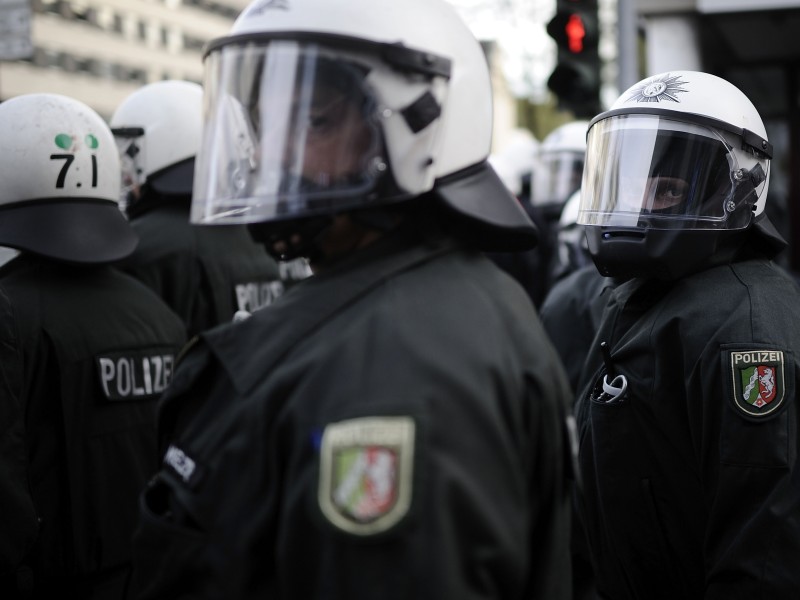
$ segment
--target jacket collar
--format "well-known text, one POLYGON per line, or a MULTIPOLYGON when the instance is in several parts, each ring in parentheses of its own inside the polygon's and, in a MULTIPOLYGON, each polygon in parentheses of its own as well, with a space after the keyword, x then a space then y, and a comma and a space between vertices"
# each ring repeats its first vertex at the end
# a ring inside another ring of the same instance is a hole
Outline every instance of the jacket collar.
POLYGON ((249 318, 241 322, 216 328, 200 334, 227 372, 238 393, 245 394, 297 344, 335 315, 385 281, 455 249, 458 243, 447 237, 423 242, 401 231, 390 234, 366 248, 360 250, 324 272, 301 282, 270 306, 256 312, 249 318), (245 368, 241 356, 249 357, 248 363, 257 362, 259 369, 245 368))

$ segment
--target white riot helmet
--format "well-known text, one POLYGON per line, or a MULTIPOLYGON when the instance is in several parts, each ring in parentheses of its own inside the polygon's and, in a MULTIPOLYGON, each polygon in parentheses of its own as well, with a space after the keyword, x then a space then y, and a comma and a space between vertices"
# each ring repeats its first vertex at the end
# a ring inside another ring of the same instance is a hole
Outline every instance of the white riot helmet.
POLYGON ((120 164, 113 136, 104 120, 88 106, 71 98, 54 94, 26 94, 0 103, 0 134, 4 150, 0 158, 0 245, 68 262, 88 264, 112 262, 131 254, 139 240, 117 207, 120 185, 120 164))
POLYGON ((586 225, 591 254, 603 274, 617 276, 653 276, 668 279, 730 260, 748 236, 743 235, 749 228, 761 234, 772 250, 779 250, 784 243, 764 214, 772 152, 762 120, 750 100, 731 83, 710 74, 677 70, 645 79, 622 94, 610 110, 593 119, 589 134, 579 222, 586 225))
POLYGON ((345 3, 328 0, 255 0, 238 17, 229 36, 210 43, 205 59, 206 120, 194 188, 192 222, 200 224, 260 223, 291 220, 405 201, 431 191, 440 201, 469 220, 480 222, 494 243, 527 248, 535 242, 535 230, 524 211, 487 164, 492 132, 492 97, 487 64, 480 45, 451 6, 440 0, 351 0, 345 3))
POLYGON ((112 116, 110 123, 118 145, 121 159, 123 183, 122 195, 124 200, 131 189, 138 190, 146 183, 158 193, 166 195, 190 195, 192 190, 195 158, 200 146, 203 96, 201 85, 192 82, 175 80, 164 80, 145 85, 127 97, 118 107, 112 116))
POLYGON ((565 204, 560 215, 556 236, 557 240, 557 249, 556 264, 554 268, 554 278, 557 279, 592 263, 588 249, 583 225, 579 225, 577 221, 582 192, 578 190, 572 194, 565 204))
POLYGON ((525 190, 525 182, 530 177, 533 161, 539 147, 539 143, 528 129, 516 128, 511 133, 508 140, 499 151, 489 156, 489 162, 512 193, 521 199, 523 195, 528 196, 530 192, 525 190))
POLYGON ((574 121, 560 126, 547 135, 539 147, 533 163, 533 175, 531 201, 534 206, 549 212, 548 217, 553 221, 557 220, 565 203, 581 186, 586 150, 586 138, 589 121, 574 121))

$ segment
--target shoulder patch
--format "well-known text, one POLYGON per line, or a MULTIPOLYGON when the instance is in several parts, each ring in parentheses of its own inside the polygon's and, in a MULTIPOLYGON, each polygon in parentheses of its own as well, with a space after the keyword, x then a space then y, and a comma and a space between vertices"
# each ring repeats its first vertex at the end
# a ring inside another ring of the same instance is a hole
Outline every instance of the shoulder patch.
POLYGON ((754 349, 750 350, 730 350, 730 361, 731 390, 734 406, 746 416, 750 418, 760 419, 773 414, 783 405, 786 397, 786 373, 784 351, 775 349, 754 349))
POLYGON ((387 531, 399 522, 407 513, 411 504, 415 439, 415 422, 411 417, 394 416, 390 417, 363 417, 330 424, 325 427, 320 448, 320 470, 318 486, 318 503, 324 517, 337 528, 354 535, 367 536, 387 531))
POLYGON ((203 478, 205 470, 192 458, 182 449, 173 444, 170 444, 163 458, 162 465, 169 471, 175 475, 187 486, 191 489, 196 488, 203 478))

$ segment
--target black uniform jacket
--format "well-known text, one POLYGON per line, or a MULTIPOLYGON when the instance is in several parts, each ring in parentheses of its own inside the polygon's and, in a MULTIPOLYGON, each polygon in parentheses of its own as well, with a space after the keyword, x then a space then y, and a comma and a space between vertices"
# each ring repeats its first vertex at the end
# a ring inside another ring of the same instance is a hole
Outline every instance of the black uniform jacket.
POLYGON ((182 362, 160 412, 160 432, 165 442, 165 461, 154 485, 144 496, 141 530, 137 533, 134 584, 141 598, 380 598, 385 599, 568 598, 568 492, 562 422, 569 391, 561 367, 522 288, 484 257, 458 249, 453 242, 411 243, 401 238, 382 240, 329 271, 301 282, 275 303, 243 322, 208 332, 182 362))
POLYGON ((168 384, 176 356, 186 339, 182 321, 150 290, 136 280, 108 266, 77 268, 22 255, 0 269, 0 468, 0 597, 13 598, 16 591, 36 589, 37 597, 92 598, 95 583, 111 572, 121 575, 115 597, 119 599, 131 558, 131 536, 137 520, 137 497, 157 464, 155 421, 156 401, 168 384))
POLYGON ((264 247, 254 242, 245 226, 203 226, 190 224, 188 207, 178 201, 165 203, 133 212, 130 220, 140 239, 139 245, 133 254, 120 264, 121 268, 146 284, 165 300, 186 323, 189 337, 219 324, 230 322, 237 310, 251 311, 269 304, 284 292, 284 284, 281 280, 277 263, 266 252, 264 247))
POLYGON ((707 270, 670 284, 632 280, 615 289, 594 343, 605 341, 610 345, 612 374, 627 378, 627 391, 602 395, 599 379, 607 372, 595 349, 595 371, 577 406, 581 469, 586 490, 584 519, 596 567, 595 572, 602 597, 617 600, 768 598, 789 600, 800 597, 800 474, 798 467, 798 415, 796 394, 800 345, 800 292, 772 262, 754 259, 707 270))
POLYGON ((594 265, 590 264, 573 272, 556 282, 545 298, 540 311, 541 321, 565 367, 571 385, 576 391, 579 383, 581 372, 590 349, 591 343, 598 328, 607 296, 616 284, 613 279, 602 276, 594 265))

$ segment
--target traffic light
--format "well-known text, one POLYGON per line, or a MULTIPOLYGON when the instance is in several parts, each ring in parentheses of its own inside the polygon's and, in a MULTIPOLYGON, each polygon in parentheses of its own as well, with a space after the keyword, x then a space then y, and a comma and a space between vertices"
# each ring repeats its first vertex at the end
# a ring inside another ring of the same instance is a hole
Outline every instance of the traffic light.
POLYGON ((590 118, 600 112, 599 92, 600 88, 600 60, 598 52, 599 29, 597 0, 557 0, 555 14, 547 25, 547 32, 557 45, 557 63, 547 82, 550 90, 557 96, 560 107, 572 111, 577 118, 590 118))

